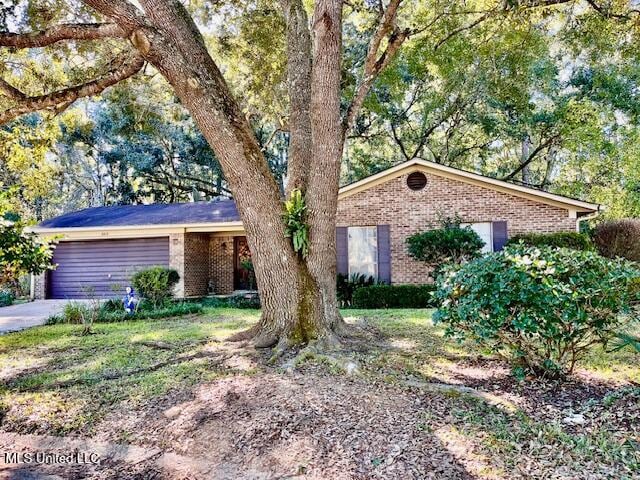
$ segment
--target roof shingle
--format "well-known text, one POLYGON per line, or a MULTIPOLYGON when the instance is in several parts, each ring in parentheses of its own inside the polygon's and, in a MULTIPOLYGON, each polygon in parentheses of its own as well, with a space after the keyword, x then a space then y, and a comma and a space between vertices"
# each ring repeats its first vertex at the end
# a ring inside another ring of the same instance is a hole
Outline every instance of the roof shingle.
POLYGON ((42 228, 69 228, 92 227, 162 225, 210 223, 220 223, 240 221, 234 200, 218 200, 220 201, 187 203, 136 205, 122 205, 87 208, 79 211, 69 213, 46 220, 38 225, 42 228))

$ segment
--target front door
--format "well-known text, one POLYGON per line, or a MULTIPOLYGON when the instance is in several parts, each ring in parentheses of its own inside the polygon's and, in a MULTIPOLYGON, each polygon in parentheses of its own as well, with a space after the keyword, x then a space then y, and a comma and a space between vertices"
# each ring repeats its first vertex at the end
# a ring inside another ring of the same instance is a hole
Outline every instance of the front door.
POLYGON ((256 290, 254 270, 251 259, 251 254, 247 242, 246 237, 242 236, 234 237, 234 290, 256 290))

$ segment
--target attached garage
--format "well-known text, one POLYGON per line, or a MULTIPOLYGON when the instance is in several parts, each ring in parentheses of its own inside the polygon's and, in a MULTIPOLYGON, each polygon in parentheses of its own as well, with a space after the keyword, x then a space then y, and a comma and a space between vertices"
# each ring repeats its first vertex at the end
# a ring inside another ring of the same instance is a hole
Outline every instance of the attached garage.
POLYGON ((156 265, 169 266, 169 237, 164 237, 115 240, 68 241, 59 243, 55 249, 53 261, 59 266, 48 274, 48 298, 56 299, 85 298, 92 296, 99 298, 113 297, 121 295, 134 273, 142 268, 156 265))

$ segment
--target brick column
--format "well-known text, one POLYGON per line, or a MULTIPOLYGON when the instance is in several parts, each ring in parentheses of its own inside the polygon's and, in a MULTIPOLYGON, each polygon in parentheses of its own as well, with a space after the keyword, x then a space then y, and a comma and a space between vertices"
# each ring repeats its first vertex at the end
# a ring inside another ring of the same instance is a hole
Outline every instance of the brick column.
POLYGON ((47 273, 46 272, 39 275, 35 275, 33 281, 32 285, 31 298, 35 300, 41 300, 46 299, 46 277, 47 273))
POLYGON ((231 294, 234 289, 234 236, 211 236, 209 247, 209 259, 210 277, 214 283, 215 294, 231 294))
POLYGON ((185 263, 185 233, 173 233, 169 235, 169 267, 175 269, 178 273, 180 277, 179 281, 174 288, 174 295, 178 298, 183 298, 185 294, 184 285, 185 263))
POLYGON ((209 234, 203 233, 185 233, 184 252, 184 271, 185 275, 184 282, 184 296, 189 297, 199 297, 207 295, 209 280, 209 234))

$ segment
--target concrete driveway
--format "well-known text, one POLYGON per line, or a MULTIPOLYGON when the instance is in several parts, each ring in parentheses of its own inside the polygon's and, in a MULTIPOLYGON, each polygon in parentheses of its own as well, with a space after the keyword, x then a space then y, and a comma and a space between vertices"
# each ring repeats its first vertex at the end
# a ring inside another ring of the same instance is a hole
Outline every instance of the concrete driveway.
POLYGON ((43 325, 48 317, 61 312, 68 300, 38 300, 32 302, 13 305, 0 308, 0 334, 15 331, 22 330, 29 327, 43 325))

